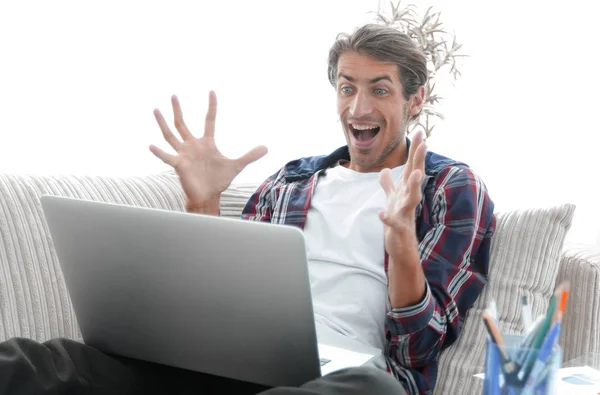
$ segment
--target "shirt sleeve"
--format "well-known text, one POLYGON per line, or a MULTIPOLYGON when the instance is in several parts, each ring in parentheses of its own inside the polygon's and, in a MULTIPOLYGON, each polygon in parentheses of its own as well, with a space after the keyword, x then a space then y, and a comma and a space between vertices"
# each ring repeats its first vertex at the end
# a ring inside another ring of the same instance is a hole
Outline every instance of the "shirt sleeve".
POLYGON ((265 180, 251 196, 242 211, 241 217, 243 220, 247 220, 265 222, 271 222, 271 218, 273 203, 273 188, 275 183, 280 176, 280 172, 278 172, 265 180))
POLYGON ((487 280, 491 239, 495 227, 494 206, 482 181, 467 167, 450 167, 435 177, 433 190, 424 198, 429 200, 430 206, 421 216, 417 231, 419 239, 419 253, 426 280, 426 292, 424 298, 416 305, 388 310, 386 321, 386 330, 388 366, 397 377, 412 369, 419 371, 438 358, 440 351, 454 342, 458 337, 466 312, 478 297, 487 280))

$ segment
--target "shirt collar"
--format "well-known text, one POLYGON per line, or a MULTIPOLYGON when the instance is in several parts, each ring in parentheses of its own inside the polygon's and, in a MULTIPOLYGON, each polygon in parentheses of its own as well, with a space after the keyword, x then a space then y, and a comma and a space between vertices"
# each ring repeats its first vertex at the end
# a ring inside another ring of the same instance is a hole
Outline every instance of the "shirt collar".
MULTIPOLYGON (((283 176, 287 182, 292 182, 310 178, 317 172, 333 167, 341 160, 350 160, 350 158, 348 146, 344 146, 337 149, 328 155, 316 156, 303 158, 292 161, 285 165, 283 169, 283 176)), ((448 166, 460 166, 469 167, 465 164, 432 152, 428 150, 425 160, 425 180, 434 176, 448 166)), ((407 149, 410 150, 411 142, 406 136, 407 149)))
MULTIPOLYGON (((349 146, 342 146, 328 155, 304 158, 289 162, 284 168, 284 176, 287 182, 291 182, 312 177, 316 172, 333 167, 341 160, 350 161, 349 146)), ((410 140, 406 137, 407 146, 407 150, 410 149, 410 140)))

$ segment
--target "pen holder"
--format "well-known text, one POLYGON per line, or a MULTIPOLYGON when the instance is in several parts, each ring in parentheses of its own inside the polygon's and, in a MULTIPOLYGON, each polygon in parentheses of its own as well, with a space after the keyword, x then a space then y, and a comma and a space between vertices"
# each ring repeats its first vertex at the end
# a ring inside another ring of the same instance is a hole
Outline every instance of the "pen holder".
POLYGON ((485 373, 483 395, 524 395, 529 394, 542 395, 553 394, 555 387, 555 375, 560 366, 562 358, 562 349, 557 345, 553 348, 548 359, 542 364, 538 364, 538 368, 532 369, 538 360, 539 350, 528 348, 522 346, 523 336, 515 335, 503 335, 506 350, 511 359, 515 364, 515 370, 510 374, 505 367, 498 347, 489 337, 486 341, 485 373))

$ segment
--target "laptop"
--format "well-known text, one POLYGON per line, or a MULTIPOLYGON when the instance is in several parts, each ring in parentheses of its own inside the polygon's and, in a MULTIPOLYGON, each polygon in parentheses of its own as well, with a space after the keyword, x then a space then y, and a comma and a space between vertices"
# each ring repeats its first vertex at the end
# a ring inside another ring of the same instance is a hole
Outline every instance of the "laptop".
POLYGON ((346 349, 318 344, 315 326, 303 232, 295 227, 209 216, 43 195, 41 202, 85 344, 108 353, 269 386, 297 386, 335 370, 364 364, 376 356, 376 352, 346 349))

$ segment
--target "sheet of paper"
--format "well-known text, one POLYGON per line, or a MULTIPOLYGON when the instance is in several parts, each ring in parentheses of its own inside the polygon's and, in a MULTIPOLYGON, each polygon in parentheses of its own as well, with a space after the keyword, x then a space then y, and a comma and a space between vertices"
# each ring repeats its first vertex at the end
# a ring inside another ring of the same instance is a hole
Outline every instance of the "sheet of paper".
POLYGON ((580 367, 575 367, 559 369, 557 373, 556 391, 558 394, 581 395, 597 395, 600 391, 600 370, 594 369, 588 366, 584 366, 580 367))
MULTIPOLYGON (((557 371, 555 387, 557 394, 580 395, 596 395, 600 393, 600 370, 594 369, 588 366, 582 366, 580 367, 562 368, 557 371)), ((484 380, 485 374, 483 373, 478 373, 473 376, 484 380)))
POLYGON ((321 367, 321 374, 325 375, 338 370, 350 367, 357 367, 362 365, 375 357, 375 355, 356 352, 340 348, 322 344, 318 344, 318 350, 320 358, 327 359, 331 361, 321 367))

